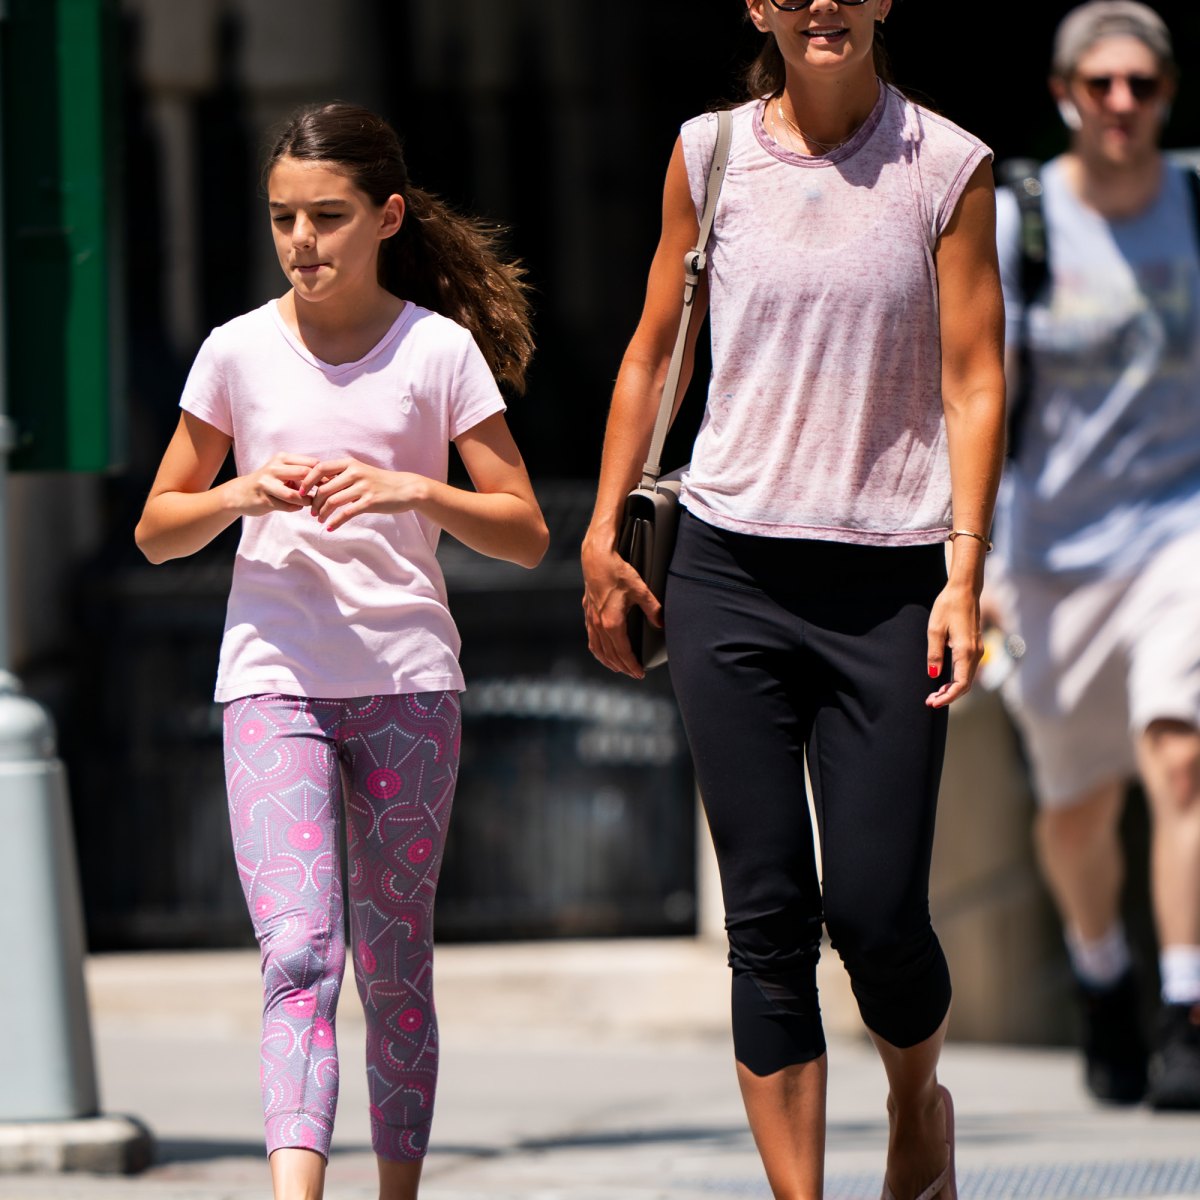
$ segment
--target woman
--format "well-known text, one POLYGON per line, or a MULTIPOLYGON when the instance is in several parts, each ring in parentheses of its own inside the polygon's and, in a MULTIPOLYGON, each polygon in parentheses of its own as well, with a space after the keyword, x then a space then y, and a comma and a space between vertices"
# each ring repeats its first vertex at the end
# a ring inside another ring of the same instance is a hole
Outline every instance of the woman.
POLYGON ((343 893, 349 898, 354 971, 366 1018, 371 1127, 383 1200, 414 1200, 428 1141, 439 1062, 432 988, 433 907, 459 759, 459 641, 434 552, 442 529, 482 553, 533 567, 544 553, 548 533, 506 422, 495 376, 520 389, 532 345, 520 269, 498 255, 493 235, 410 183, 396 134, 382 119, 353 105, 331 104, 301 110, 281 133, 269 157, 266 191, 276 250, 289 287, 283 296, 214 330, 201 348, 183 392, 181 421, 161 463, 135 537, 153 563, 192 554, 237 520, 242 524, 215 693, 224 706, 226 771, 236 861, 262 954, 264 993, 261 1078, 267 1147, 276 1200, 320 1200, 339 1090, 335 1016, 344 966, 343 893), (450 442, 463 460, 475 490, 446 484, 450 442), (236 473, 214 487, 214 479, 232 449, 236 473), (341 880, 342 838, 349 870, 341 880))
MULTIPOLYGON (((746 1110, 775 1196, 813 1198, 822 1194, 826 1059, 814 978, 823 921, 845 964, 889 1080, 890 1137, 883 1195, 906 1200, 954 1196, 951 1101, 935 1075, 950 1003, 949 971, 929 921, 926 889, 948 705, 968 691, 981 653, 978 602, 1003 442, 1002 308, 994 243, 994 200, 987 147, 954 125, 910 102, 879 78, 876 32, 893 0, 746 0, 750 19, 766 40, 747 77, 750 99, 734 110, 732 149, 707 253, 713 368, 706 411, 682 494, 684 511, 664 606, 669 660, 720 865, 730 948, 735 1059, 746 1110), (823 876, 819 881, 804 791, 807 762, 820 826, 823 876)), ((621 366, 609 419, 596 509, 584 543, 585 607, 591 650, 609 668, 639 677, 624 628, 632 604, 658 622, 664 612, 613 549, 624 495, 638 477, 680 312, 683 254, 693 241, 717 124, 711 114, 686 122, 666 173, 663 227, 641 320, 621 366)))

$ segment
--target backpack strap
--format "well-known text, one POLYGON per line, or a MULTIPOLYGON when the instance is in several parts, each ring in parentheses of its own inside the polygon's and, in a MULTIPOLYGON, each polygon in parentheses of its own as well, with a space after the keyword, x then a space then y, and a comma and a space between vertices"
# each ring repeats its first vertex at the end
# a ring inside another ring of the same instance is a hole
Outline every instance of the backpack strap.
MULTIPOLYGON (((1040 178, 1040 164, 1031 159, 1012 159, 998 165, 997 172, 1001 184, 1008 187, 1016 200, 1019 216, 1019 259, 1018 280, 1022 302, 1021 316, 1016 338, 1017 356, 1017 375, 1016 386, 1009 400, 1007 422, 1007 454, 1011 458, 1017 455, 1032 391, 1032 357, 1028 343, 1029 309, 1048 281, 1049 273, 1046 227, 1042 203, 1043 187, 1040 178)), ((1195 177, 1196 199, 1200 215, 1200 177, 1195 177)))
POLYGON ((1196 232, 1197 242, 1200 246, 1200 162, 1191 162, 1184 165, 1185 176, 1192 208, 1192 216, 1196 232))

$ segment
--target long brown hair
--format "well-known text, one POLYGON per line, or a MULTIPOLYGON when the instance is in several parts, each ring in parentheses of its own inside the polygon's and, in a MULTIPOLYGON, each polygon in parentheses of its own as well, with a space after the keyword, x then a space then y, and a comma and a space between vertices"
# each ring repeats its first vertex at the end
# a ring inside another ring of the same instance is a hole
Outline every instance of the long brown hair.
POLYGON ((403 196, 407 210, 399 232, 382 243, 379 259, 379 283, 392 293, 457 321, 472 333, 494 375, 519 393, 524 390, 526 370, 533 351, 530 307, 522 264, 502 254, 500 227, 453 211, 434 195, 410 183, 399 137, 387 122, 367 109, 341 101, 304 107, 291 117, 270 148, 264 170, 264 181, 281 157, 325 162, 342 171, 375 205, 383 205, 391 194, 403 196))
MULTIPOLYGON (((758 54, 745 69, 742 77, 747 100, 775 96, 782 93, 786 80, 786 69, 784 60, 774 36, 767 34, 758 54)), ((875 21, 873 47, 874 68, 877 76, 886 83, 893 83, 892 71, 882 36, 882 22, 875 21)))

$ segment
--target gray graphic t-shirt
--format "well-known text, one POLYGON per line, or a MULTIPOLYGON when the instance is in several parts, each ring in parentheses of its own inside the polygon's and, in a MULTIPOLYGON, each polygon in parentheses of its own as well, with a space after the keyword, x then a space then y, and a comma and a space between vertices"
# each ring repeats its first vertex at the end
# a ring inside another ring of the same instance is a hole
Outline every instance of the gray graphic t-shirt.
MULTIPOLYGON (((1032 389, 1020 432, 1019 454, 1006 473, 997 520, 997 537, 1012 573, 1091 576, 1133 574, 1157 548, 1180 534, 1200 528, 1200 258, 1186 181, 1180 167, 1169 166, 1156 202, 1136 218, 1111 222, 1079 202, 1066 180, 1058 158, 1042 168, 1043 204, 1048 233, 1050 281, 1028 312, 1027 334, 1032 356, 1032 389)), ((1021 327, 1017 203, 1002 188, 997 199, 998 242, 1009 339, 1015 342, 1021 327)))

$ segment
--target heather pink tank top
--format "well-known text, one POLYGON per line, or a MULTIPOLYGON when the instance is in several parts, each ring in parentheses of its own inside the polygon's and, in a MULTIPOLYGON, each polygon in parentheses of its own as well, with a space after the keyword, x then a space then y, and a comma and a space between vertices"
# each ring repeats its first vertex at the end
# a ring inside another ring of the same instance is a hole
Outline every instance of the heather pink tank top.
MULTIPOLYGON (((735 532, 880 545, 911 545, 941 541, 950 527, 951 493, 942 399, 938 297, 934 250, 973 171, 991 152, 973 136, 883 84, 873 112, 851 140, 823 157, 806 157, 778 145, 763 128, 763 100, 735 108, 730 158, 707 251, 713 364, 706 409, 681 494, 687 509, 709 523, 735 532)), ((716 134, 716 115, 705 113, 682 126, 682 143, 692 194, 699 213, 716 134)))

